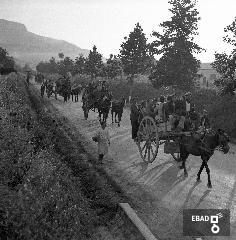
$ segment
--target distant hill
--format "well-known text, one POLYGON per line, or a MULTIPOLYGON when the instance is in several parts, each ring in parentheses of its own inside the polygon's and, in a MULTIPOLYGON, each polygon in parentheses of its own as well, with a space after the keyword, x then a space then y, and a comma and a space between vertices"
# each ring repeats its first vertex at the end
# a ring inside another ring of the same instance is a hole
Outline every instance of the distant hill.
POLYGON ((20 64, 29 63, 33 68, 41 61, 46 61, 53 56, 53 57, 57 58, 59 52, 63 52, 65 56, 68 56, 74 58, 80 54, 86 56, 89 54, 89 50, 85 49, 82 49, 75 45, 68 42, 62 40, 58 40, 42 36, 29 32, 23 24, 2 19, 0 19, 0 47, 4 48, 8 51, 10 55, 17 59, 17 63, 22 63, 20 64))

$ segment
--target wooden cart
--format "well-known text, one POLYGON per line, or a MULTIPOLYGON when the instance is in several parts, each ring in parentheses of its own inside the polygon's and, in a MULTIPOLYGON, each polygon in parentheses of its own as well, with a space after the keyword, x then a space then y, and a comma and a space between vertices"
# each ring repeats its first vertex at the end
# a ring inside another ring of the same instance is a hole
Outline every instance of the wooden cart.
POLYGON ((180 150, 179 143, 181 136, 185 135, 190 135, 190 132, 179 132, 171 131, 171 127, 169 122, 160 122, 156 120, 150 116, 144 116, 140 122, 138 131, 137 136, 137 143, 139 150, 141 156, 144 162, 151 163, 154 161, 158 153, 159 146, 164 144, 164 153, 171 154, 176 161, 180 161, 180 157, 179 154, 180 150))

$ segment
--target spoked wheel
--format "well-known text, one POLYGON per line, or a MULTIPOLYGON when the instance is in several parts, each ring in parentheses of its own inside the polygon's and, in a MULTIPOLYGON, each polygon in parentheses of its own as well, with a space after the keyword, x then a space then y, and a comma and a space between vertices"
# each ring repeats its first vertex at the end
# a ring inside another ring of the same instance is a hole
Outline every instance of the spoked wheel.
POLYGON ((144 162, 151 163, 154 161, 157 155, 159 146, 159 139, 158 130, 155 122, 153 118, 147 116, 142 119, 142 120, 140 124, 137 136, 138 140, 137 144, 139 149, 140 154, 144 162))

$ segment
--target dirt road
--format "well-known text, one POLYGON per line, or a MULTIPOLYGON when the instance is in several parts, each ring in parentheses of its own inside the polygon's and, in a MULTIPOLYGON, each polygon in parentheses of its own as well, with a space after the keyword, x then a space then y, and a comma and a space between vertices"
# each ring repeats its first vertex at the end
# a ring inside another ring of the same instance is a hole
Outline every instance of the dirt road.
MULTIPOLYGON (((178 169, 178 165, 170 156, 163 153, 163 147, 161 146, 156 160, 151 164, 144 164, 139 155, 138 148, 131 138, 131 127, 129 117, 129 110, 125 109, 120 128, 111 124, 111 118, 108 119, 108 126, 111 137, 111 146, 109 155, 104 161, 104 168, 119 184, 131 199, 131 204, 141 218, 155 235, 161 239, 193 239, 189 237, 182 237, 182 210, 185 208, 230 208, 231 212, 231 238, 223 237, 218 238, 210 237, 202 239, 236 239, 236 161, 234 152, 236 152, 236 145, 231 145, 230 154, 225 155, 216 151, 214 155, 209 162, 213 187, 210 191, 207 187, 207 176, 205 170, 201 176, 202 182, 196 185, 196 175, 201 163, 200 158, 190 156, 187 162, 188 178, 184 178, 183 171, 178 169)), ((84 120, 83 113, 81 108, 82 102, 74 103, 70 101, 65 104, 60 96, 58 100, 51 98, 53 105, 67 118, 68 118, 85 137, 83 140, 87 150, 96 155, 96 145, 90 141, 93 135, 99 127, 99 123, 97 117, 97 113, 90 111, 88 120, 84 120)))

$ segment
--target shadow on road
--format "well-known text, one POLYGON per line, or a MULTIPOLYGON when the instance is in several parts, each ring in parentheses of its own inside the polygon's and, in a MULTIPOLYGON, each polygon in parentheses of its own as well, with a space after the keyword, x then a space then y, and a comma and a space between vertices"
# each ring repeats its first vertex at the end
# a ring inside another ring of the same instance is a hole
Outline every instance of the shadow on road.
MULTIPOLYGON (((193 186, 190 189, 183 204, 181 209, 183 209, 187 208, 187 204, 191 198, 193 193, 195 189, 201 182, 195 182, 193 186)), ((206 190, 205 190, 203 194, 198 201, 194 206, 193 208, 198 208, 200 205, 209 194, 211 191, 212 190, 208 189, 206 190)))
POLYGON ((233 203, 236 192, 236 185, 235 176, 234 178, 234 184, 232 188, 232 190, 229 197, 228 201, 226 205, 226 208, 231 209, 232 205, 234 206, 234 204, 233 203))
POLYGON ((198 208, 203 201, 209 194, 211 191, 212 190, 208 189, 206 190, 205 190, 203 194, 199 200, 198 201, 194 208, 198 208))

